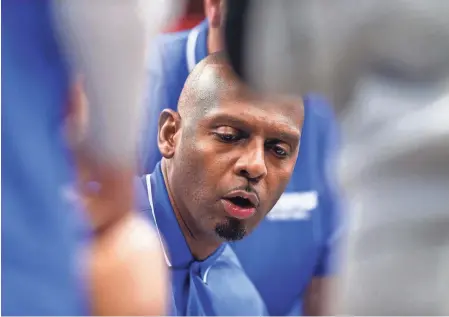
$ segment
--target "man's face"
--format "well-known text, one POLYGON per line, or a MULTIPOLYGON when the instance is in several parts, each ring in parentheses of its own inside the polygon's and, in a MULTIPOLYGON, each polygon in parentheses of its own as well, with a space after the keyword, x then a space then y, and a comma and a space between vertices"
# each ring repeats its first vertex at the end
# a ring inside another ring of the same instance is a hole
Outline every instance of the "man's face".
POLYGON ((221 99, 217 106, 189 122, 182 121, 181 128, 175 136, 176 144, 175 154, 172 159, 173 173, 177 177, 172 189, 178 194, 178 198, 189 212, 192 229, 202 235, 218 237, 223 240, 239 240, 252 231, 273 207, 286 187, 294 168, 298 153, 300 136, 303 123, 303 108, 301 100, 258 100, 247 98, 242 101, 221 99))

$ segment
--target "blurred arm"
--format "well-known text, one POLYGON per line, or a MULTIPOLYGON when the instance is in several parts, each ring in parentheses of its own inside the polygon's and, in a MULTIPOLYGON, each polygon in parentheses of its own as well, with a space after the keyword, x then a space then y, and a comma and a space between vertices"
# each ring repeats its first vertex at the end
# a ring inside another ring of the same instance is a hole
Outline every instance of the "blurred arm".
POLYGON ((129 167, 134 165, 136 141, 141 115, 145 78, 146 53, 149 41, 160 29, 161 23, 158 19, 149 22, 152 17, 151 6, 143 5, 144 1, 133 0, 127 1, 102 0, 93 2, 88 0, 72 1, 61 1, 55 1, 55 14, 60 33, 60 39, 74 67, 83 74, 84 88, 89 101, 88 114, 89 121, 86 132, 85 149, 93 159, 112 165, 129 167))
POLYGON ((108 233, 100 236, 95 240, 93 247, 94 260, 92 266, 92 316, 164 316, 167 312, 167 304, 170 292, 166 263, 163 254, 160 249, 160 242, 154 230, 150 230, 147 220, 138 215, 129 214, 119 222, 109 228, 108 233))
POLYGON ((157 15, 160 9, 151 2, 132 0, 128 1, 106 0, 93 1, 85 0, 76 1, 59 0, 54 2, 54 14, 60 41, 76 72, 81 72, 83 77, 83 87, 89 104, 86 108, 87 121, 82 142, 77 145, 77 155, 85 173, 86 180, 93 180, 100 185, 95 193, 91 193, 95 198, 92 204, 96 203, 93 221, 96 228, 106 227, 133 208, 132 180, 135 170, 138 132, 139 132, 145 80, 145 70, 148 41, 155 35, 162 25, 162 21, 157 15))
POLYGON ((133 191, 133 179, 136 164, 137 138, 139 131, 145 81, 146 51, 149 41, 159 30, 164 18, 163 12, 167 2, 129 0, 125 1, 113 0, 55 0, 54 5, 55 24, 62 45, 75 72, 82 74, 82 87, 86 95, 86 100, 76 100, 82 93, 79 85, 75 90, 75 103, 85 111, 85 128, 83 137, 76 146, 76 154, 81 184, 81 193, 86 200, 96 235, 92 245, 90 266, 93 315, 164 315, 166 311, 167 275, 158 240, 148 222, 132 211, 134 206, 133 191), (92 190, 85 187, 93 180, 98 184, 98 188, 92 190))

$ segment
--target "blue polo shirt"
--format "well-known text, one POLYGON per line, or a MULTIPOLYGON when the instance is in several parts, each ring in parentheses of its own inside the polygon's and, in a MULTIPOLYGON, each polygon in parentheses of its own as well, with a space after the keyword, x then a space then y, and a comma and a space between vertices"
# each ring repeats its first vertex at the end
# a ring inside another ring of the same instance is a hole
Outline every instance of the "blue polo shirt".
POLYGON ((71 167, 70 157, 63 132, 63 126, 67 112, 66 106, 68 99, 69 75, 53 31, 50 13, 50 0, 3 0, 2 5, 2 157, 2 242, 2 279, 2 315, 59 315, 84 315, 89 313, 85 302, 81 273, 85 272, 79 261, 80 252, 86 234, 81 215, 73 200, 74 172, 71 167))
MULTIPOLYGON (((319 95, 310 94, 304 98, 305 118, 301 141, 300 153, 290 182, 277 204, 262 223, 257 227, 253 233, 241 241, 231 244, 244 269, 260 293, 271 315, 302 315, 303 296, 308 285, 314 277, 325 277, 335 273, 335 258, 338 242, 341 235, 338 197, 334 179, 332 163, 337 143, 337 128, 332 110, 324 98, 319 95)), ((153 62, 149 70, 150 84, 148 97, 147 124, 142 139, 142 168, 144 173, 151 171, 162 156, 157 147, 157 123, 160 112, 165 108, 177 109, 177 103, 187 76, 197 63, 207 56, 207 43, 208 23, 204 21, 191 31, 163 35, 154 44, 151 57, 153 62)))
POLYGON ((167 265, 170 269, 172 277, 172 291, 171 314, 181 316, 187 315, 218 316, 244 315, 249 316, 264 315, 266 311, 264 304, 257 290, 245 274, 236 256, 230 247, 224 243, 210 256, 203 261, 196 261, 192 255, 179 226, 170 201, 159 162, 153 173, 136 179, 137 207, 144 213, 157 229, 160 238, 167 265))

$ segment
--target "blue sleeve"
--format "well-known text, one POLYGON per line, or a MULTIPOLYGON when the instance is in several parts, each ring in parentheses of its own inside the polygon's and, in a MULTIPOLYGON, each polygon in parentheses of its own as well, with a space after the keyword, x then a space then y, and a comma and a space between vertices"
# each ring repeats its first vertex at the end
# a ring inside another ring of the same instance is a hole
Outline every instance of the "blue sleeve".
POLYGON ((163 62, 161 54, 156 44, 154 48, 151 52, 150 67, 148 71, 148 87, 145 98, 144 111, 144 115, 141 134, 139 142, 139 175, 151 174, 155 167, 162 157, 158 148, 157 140, 158 128, 158 122, 161 111, 166 107, 166 101, 165 80, 163 70, 163 62))
POLYGON ((339 261, 338 257, 342 234, 341 199, 337 183, 336 171, 336 157, 339 145, 339 134, 337 122, 331 107, 326 101, 320 100, 318 104, 314 105, 320 118, 319 122, 321 131, 319 139, 320 147, 319 149, 320 153, 320 172, 322 181, 322 185, 320 191, 320 202, 322 214, 322 225, 323 243, 314 276, 323 277, 336 273, 339 261))

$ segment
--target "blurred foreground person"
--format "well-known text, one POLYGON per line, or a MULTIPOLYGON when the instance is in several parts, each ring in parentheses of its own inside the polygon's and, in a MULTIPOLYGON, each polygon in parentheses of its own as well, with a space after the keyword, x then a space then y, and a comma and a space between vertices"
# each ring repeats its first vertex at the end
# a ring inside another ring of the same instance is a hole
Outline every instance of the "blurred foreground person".
POLYGON ((387 1, 364 0, 356 3, 347 0, 286 2, 262 0, 250 1, 229 1, 226 39, 231 60, 238 73, 251 85, 266 91, 300 93, 311 88, 327 93, 336 105, 343 128, 341 164, 341 179, 346 191, 351 219, 345 273, 337 293, 339 312, 352 315, 449 315, 449 265, 449 145, 449 3, 444 1, 395 0, 387 1))
MULTIPOLYGON (((284 192, 273 209, 250 236, 241 241, 230 243, 246 273, 262 296, 270 315, 317 315, 330 314, 326 310, 324 298, 336 272, 336 256, 340 240, 340 220, 338 198, 335 182, 335 160, 337 129, 333 112, 324 98, 313 94, 307 94, 303 99, 305 111, 304 124, 301 135, 301 150, 292 176, 284 192)), ((179 97, 189 73, 209 54, 224 50, 222 31, 226 0, 204 0, 206 19, 190 31, 161 35, 153 44, 149 71, 150 83, 146 105, 148 119, 141 142, 143 175, 151 173, 162 155, 157 149, 158 117, 165 107, 177 111, 179 97)))
POLYGON ((3 16, 2 27, 2 116, 2 315, 159 315, 165 313, 167 276, 157 238, 148 223, 133 211, 133 188, 132 183, 143 86, 147 44, 162 25, 161 14, 167 7, 158 3, 154 5, 137 1, 11 1, 2 1, 3 16), (68 108, 71 69, 82 70, 89 102, 87 124, 84 138, 77 144, 75 153, 71 152, 63 131, 68 108), (95 180, 100 187, 91 192, 93 207, 89 222, 78 197, 78 191, 86 192, 87 188, 75 188, 74 156, 81 161, 91 180, 95 180))
POLYGON ((151 220, 165 239, 166 259, 172 273, 173 304, 172 313, 178 315, 266 315, 265 306, 257 290, 245 273, 236 255, 227 243, 244 239, 263 219, 274 206, 287 186, 296 163, 304 117, 302 98, 295 98, 257 94, 248 89, 235 77, 223 55, 216 53, 207 57, 195 67, 185 83, 176 111, 167 108, 161 113, 159 121, 158 146, 163 157, 152 174, 148 174, 137 180, 137 189, 139 193, 139 207, 151 220))

